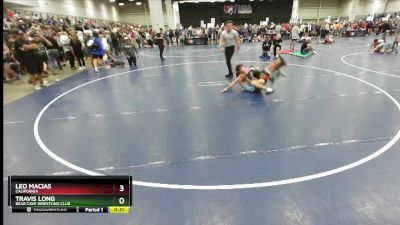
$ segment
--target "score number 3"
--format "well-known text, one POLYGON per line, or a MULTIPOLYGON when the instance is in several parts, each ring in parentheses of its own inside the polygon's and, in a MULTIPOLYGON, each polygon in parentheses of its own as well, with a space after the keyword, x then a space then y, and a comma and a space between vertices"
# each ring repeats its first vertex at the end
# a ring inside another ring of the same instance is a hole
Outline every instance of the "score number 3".
MULTIPOLYGON (((122 205, 126 202, 125 201, 124 197, 120 197, 118 201, 120 202, 118 203, 122 205)), ((119 187, 119 191, 122 192, 124 192, 125 188, 124 189, 124 185, 120 185, 119 187)))

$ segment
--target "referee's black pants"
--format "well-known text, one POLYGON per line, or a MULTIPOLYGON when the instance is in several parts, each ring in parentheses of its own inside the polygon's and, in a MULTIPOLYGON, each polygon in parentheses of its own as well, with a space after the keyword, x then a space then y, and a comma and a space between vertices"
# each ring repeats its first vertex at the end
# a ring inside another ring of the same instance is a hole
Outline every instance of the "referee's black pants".
POLYGON ((275 57, 277 56, 277 52, 278 48, 280 52, 281 49, 281 46, 277 45, 279 46, 274 46, 273 49, 273 53, 275 57))
POLYGON ((164 42, 163 44, 159 44, 158 46, 159 48, 160 58, 163 59, 164 57, 163 58, 164 47, 165 49, 164 42))
POLYGON ((231 61, 231 59, 233 55, 235 50, 235 46, 228 46, 230 47, 225 47, 225 53, 226 63, 228 68, 229 74, 227 75, 232 76, 233 76, 231 61))

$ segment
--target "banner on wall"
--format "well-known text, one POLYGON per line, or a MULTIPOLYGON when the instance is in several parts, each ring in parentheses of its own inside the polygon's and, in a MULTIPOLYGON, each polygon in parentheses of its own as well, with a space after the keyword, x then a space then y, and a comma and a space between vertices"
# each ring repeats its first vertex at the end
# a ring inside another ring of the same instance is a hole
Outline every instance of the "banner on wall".
POLYGON ((234 15, 252 14, 252 9, 251 5, 247 5, 229 4, 225 4, 224 7, 224 12, 225 14, 234 15))
POLYGON ((224 5, 224 13, 227 14, 231 15, 236 14, 236 9, 235 5, 224 5))
POLYGON ((238 14, 252 14, 252 9, 251 5, 237 5, 237 10, 238 14))

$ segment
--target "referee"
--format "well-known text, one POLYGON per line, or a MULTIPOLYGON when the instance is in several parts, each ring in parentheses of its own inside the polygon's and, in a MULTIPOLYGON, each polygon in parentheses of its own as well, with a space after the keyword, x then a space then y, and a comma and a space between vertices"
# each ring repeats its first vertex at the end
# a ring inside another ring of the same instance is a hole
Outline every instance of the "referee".
POLYGON ((235 49, 235 43, 237 47, 237 52, 239 52, 240 46, 240 40, 239 35, 237 31, 233 30, 233 23, 231 20, 227 20, 225 26, 225 30, 221 33, 220 37, 220 41, 219 45, 221 49, 221 51, 225 51, 225 55, 227 67, 229 72, 225 77, 230 78, 234 77, 233 76, 232 68, 231 63, 231 59, 234 53, 235 49))

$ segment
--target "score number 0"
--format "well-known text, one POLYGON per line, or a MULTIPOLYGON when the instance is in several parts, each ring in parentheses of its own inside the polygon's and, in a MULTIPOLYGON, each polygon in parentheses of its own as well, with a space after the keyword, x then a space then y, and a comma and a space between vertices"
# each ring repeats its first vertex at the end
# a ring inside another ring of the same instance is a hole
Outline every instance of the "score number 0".
MULTIPOLYGON (((122 205, 126 202, 125 201, 124 197, 120 197, 119 200, 118 200, 121 205, 122 205)), ((124 192, 125 188, 124 190, 124 185, 120 185, 119 190, 120 192, 124 192)))

